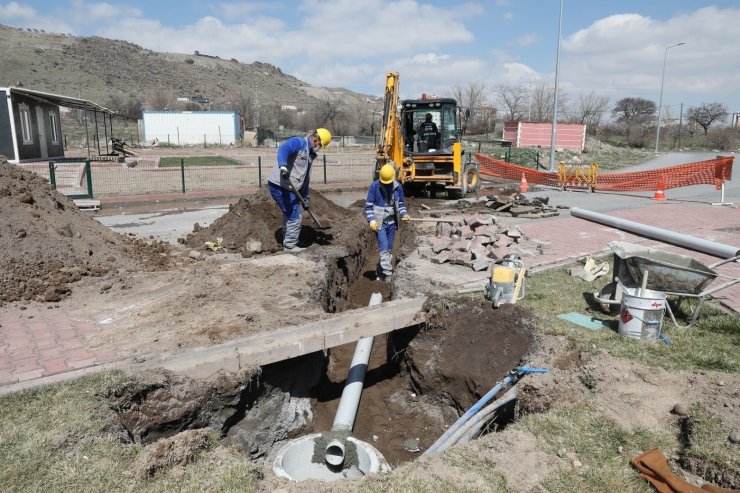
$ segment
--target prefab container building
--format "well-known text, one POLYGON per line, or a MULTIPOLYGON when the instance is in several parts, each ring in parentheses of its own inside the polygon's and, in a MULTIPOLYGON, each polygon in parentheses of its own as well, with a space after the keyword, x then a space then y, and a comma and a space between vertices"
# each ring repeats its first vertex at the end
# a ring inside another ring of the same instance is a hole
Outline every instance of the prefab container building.
POLYGON ((240 120, 238 112, 230 111, 151 111, 147 110, 142 112, 142 128, 145 140, 150 143, 159 142, 175 145, 234 145, 240 138, 240 120))
MULTIPOLYGON (((512 142, 515 147, 533 147, 540 146, 550 148, 552 140, 552 123, 510 121, 504 123, 503 140, 512 142)), ((586 125, 558 123, 556 127, 556 137, 555 148, 581 151, 585 148, 586 125)))
POLYGON ((18 87, 0 87, 0 154, 4 155, 11 163, 64 158, 64 144, 60 119, 60 106, 88 111, 110 116, 112 111, 86 100, 18 87))

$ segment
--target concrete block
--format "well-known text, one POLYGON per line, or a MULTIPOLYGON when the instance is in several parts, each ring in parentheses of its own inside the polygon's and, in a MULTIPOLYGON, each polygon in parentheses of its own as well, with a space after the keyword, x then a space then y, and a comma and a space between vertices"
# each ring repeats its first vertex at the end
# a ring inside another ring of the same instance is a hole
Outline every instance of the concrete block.
POLYGON ((440 237, 435 237, 431 239, 431 248, 434 253, 438 253, 442 251, 450 248, 451 240, 450 238, 440 237))
POLYGON ((507 229, 505 235, 511 238, 521 238, 523 235, 522 231, 518 228, 518 227, 514 226, 507 229))
POLYGON ((486 270, 489 267, 490 263, 490 259, 486 258, 482 258, 480 259, 475 259, 471 264, 471 268, 475 271, 477 272, 486 270))
POLYGON ((468 225, 462 225, 464 226, 460 226, 459 231, 460 236, 464 238, 472 238, 474 235, 474 230, 468 225))
POLYGON ((448 262, 450 258, 451 254, 451 252, 447 250, 444 250, 436 255, 436 256, 430 259, 432 263, 437 264, 442 264, 448 262))
POLYGON ((478 214, 470 224, 471 227, 476 230, 482 226, 488 226, 494 224, 495 220, 492 215, 478 214))
POLYGON ((495 247, 491 247, 490 245, 486 248, 489 252, 489 256, 495 259, 502 259, 506 255, 510 253, 508 248, 499 246, 495 247))
POLYGON ((484 259, 488 259, 488 253, 487 249, 483 246, 479 246, 479 247, 471 249, 472 258, 473 260, 484 259))
POLYGON ((421 258, 430 259, 435 256, 435 251, 434 253, 431 247, 422 246, 417 248, 417 252, 418 254, 421 258))
POLYGON ((462 265, 467 265, 472 260, 472 256, 470 252, 458 251, 454 251, 450 253, 449 261, 451 264, 462 265))
POLYGON ((445 222, 441 222, 436 224, 436 235, 443 237, 449 237, 451 234, 454 226, 450 223, 445 222))

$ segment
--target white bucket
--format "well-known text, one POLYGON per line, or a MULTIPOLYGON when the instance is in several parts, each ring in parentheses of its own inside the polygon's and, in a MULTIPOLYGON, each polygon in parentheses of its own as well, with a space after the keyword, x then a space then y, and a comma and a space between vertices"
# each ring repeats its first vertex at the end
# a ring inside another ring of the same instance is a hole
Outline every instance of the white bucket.
POLYGON ((639 288, 633 289, 625 288, 622 296, 618 330, 618 334, 636 339, 657 341, 662 331, 663 320, 666 309, 666 296, 664 292, 645 289, 643 296, 639 296, 639 288))

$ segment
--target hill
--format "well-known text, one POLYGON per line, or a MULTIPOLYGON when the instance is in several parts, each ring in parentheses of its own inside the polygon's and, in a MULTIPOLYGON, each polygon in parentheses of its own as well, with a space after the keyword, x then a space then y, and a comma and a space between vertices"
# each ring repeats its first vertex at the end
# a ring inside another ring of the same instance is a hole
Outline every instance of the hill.
POLYGON ((257 62, 247 64, 201 53, 187 54, 156 52, 129 42, 96 37, 79 37, 0 25, 0 86, 21 85, 28 88, 87 99, 114 109, 128 101, 138 100, 151 107, 151 102, 165 98, 168 107, 176 107, 178 97, 198 96, 209 99, 212 109, 240 109, 253 106, 255 94, 262 105, 316 106, 326 101, 341 99, 342 104, 353 106, 364 104, 368 97, 345 89, 315 87, 283 72, 280 68, 267 63, 257 62))

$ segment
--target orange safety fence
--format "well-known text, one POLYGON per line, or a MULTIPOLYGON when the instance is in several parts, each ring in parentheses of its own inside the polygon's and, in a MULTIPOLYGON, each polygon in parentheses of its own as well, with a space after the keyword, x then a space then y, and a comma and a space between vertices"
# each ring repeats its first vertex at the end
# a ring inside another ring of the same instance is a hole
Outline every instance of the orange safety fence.
MULTIPOLYGON (((663 189, 668 189, 701 184, 711 184, 720 189, 724 181, 731 181, 732 167, 735 157, 718 157, 714 159, 650 170, 620 173, 607 173, 598 175, 596 184, 592 189, 603 191, 653 191, 657 189, 658 183, 663 178, 663 189)), ((558 173, 537 171, 525 167, 512 164, 481 154, 476 154, 476 159, 480 165, 481 174, 518 181, 523 173, 529 183, 546 185, 564 188, 564 184, 559 181, 558 173)))

